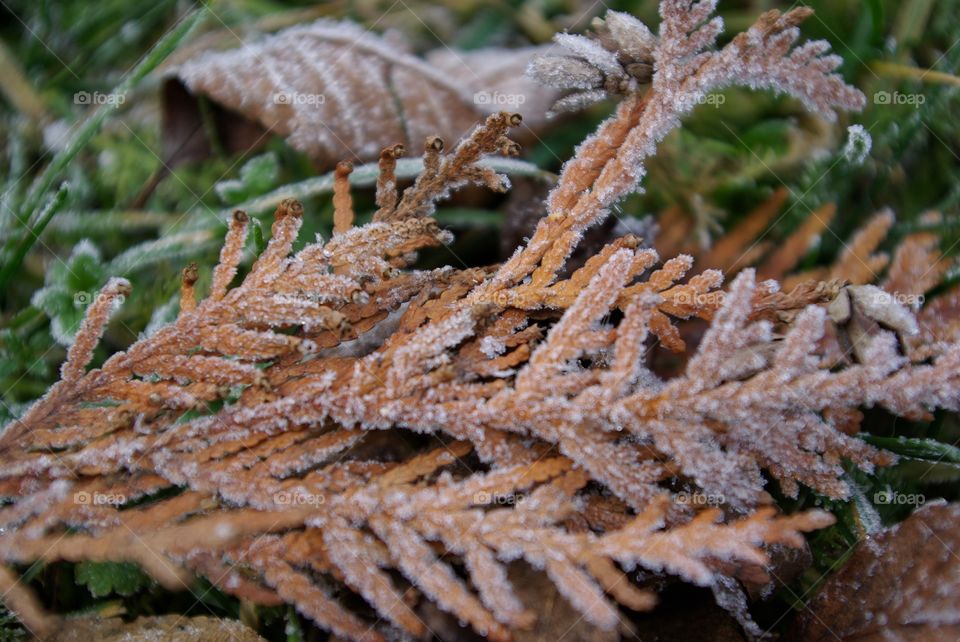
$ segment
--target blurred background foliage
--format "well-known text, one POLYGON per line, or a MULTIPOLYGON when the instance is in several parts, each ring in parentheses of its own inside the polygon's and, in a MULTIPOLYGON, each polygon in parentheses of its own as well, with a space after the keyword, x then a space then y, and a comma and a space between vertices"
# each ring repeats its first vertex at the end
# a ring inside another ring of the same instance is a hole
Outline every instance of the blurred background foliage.
MULTIPOLYGON (((90 298, 111 274, 128 277, 135 287, 108 331, 100 359, 175 314, 180 269, 189 261, 213 265, 225 229, 220 220, 229 207, 282 186, 316 176, 319 169, 277 137, 248 155, 214 154, 213 158, 167 170, 162 163, 160 80, 155 73, 138 82, 120 106, 75 150, 48 190, 30 190, 95 109, 76 100, 77 92, 110 92, 195 5, 181 0, 3 0, 0 6, 0 269, 6 272, 0 292, 0 425, 13 417, 54 382, 68 342, 90 298), (56 188, 65 180, 69 186, 55 198, 56 188)), ((765 93, 729 90, 720 105, 703 105, 662 146, 645 181, 646 192, 622 203, 619 216, 644 217, 678 204, 696 221, 697 243, 708 244, 783 184, 791 190, 789 205, 768 238, 783 238, 822 203, 837 202, 838 214, 821 243, 810 251, 808 266, 829 261, 857 227, 879 208, 891 207, 899 220, 888 244, 923 226, 918 217, 930 208, 944 212, 936 228, 946 252, 955 256, 960 235, 960 123, 957 119, 960 54, 960 3, 955 0, 810 0, 817 13, 802 26, 805 37, 827 39, 845 60, 840 72, 868 96, 868 108, 833 127, 807 116, 797 103, 765 93), (872 137, 872 148, 864 160, 842 153, 850 124, 861 124, 872 137)), ((222 0, 209 3, 200 30, 250 35, 321 17, 352 20, 377 32, 401 33, 415 53, 447 46, 466 50, 547 42, 557 30, 583 31, 606 7, 632 12, 650 25, 658 23, 655 0, 593 2, 589 0, 342 0, 320 3, 261 0, 222 0)), ((867 423, 878 443, 904 455, 901 464, 876 476, 856 476, 864 501, 828 505, 840 518, 838 525, 813 537, 816 565, 794 597, 814 586, 822 571, 843 558, 866 529, 901 519, 910 507, 877 507, 872 494, 892 488, 955 499, 960 467, 956 418, 939 416, 932 424, 895 423, 881 417, 867 423)), ((503 198, 439 212, 459 232, 452 252, 476 264, 498 260, 497 230, 503 224, 503 198)), ((525 148, 522 157, 553 173, 613 107, 608 102, 561 121, 525 148)), ((724 0, 719 5, 729 36, 749 26, 761 11, 795 4, 776 0, 724 0)), ((328 196, 309 198, 303 239, 328 232, 332 214, 328 196)), ((229 615, 237 606, 224 603, 217 611, 229 615)), ((268 212, 259 213, 264 232, 269 229, 268 212)), ((359 193, 361 208, 372 199, 359 193)), ((807 496, 798 505, 821 502, 807 496)))

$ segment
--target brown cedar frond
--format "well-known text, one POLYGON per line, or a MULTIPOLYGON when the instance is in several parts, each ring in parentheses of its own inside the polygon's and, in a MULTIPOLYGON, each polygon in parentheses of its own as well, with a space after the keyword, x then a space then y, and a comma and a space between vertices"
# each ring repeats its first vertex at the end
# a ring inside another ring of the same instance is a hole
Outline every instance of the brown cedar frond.
MULTIPOLYGON (((769 13, 719 51, 708 50, 719 30, 712 1, 664 0, 658 37, 621 14, 607 14, 596 41, 561 38, 581 60, 569 66, 623 99, 616 112, 568 163, 532 240, 499 268, 409 270, 410 253, 450 239, 429 215, 437 200, 463 184, 506 185, 480 162, 485 154, 517 151, 505 135, 518 118, 495 113, 446 155, 438 138, 427 139, 423 174, 400 195, 395 184, 395 149, 384 156, 375 221, 355 228, 345 165, 335 179, 335 235, 291 253, 304 213, 299 203, 285 200, 277 209, 271 239, 241 283, 231 287, 242 258, 248 220, 234 214, 207 299, 196 299, 194 268, 183 273, 181 312, 174 322, 85 371, 114 302, 129 286, 112 279, 90 308, 58 383, 0 436, 0 563, 85 559, 135 561, 167 587, 183 586, 193 572, 208 575, 225 592, 266 604, 291 603, 319 625, 347 639, 378 640, 430 632, 417 615, 416 600, 427 598, 483 635, 500 640, 533 623, 534 614, 510 581, 506 565, 520 560, 544 572, 570 604, 597 627, 617 627, 620 607, 651 609, 656 596, 632 578, 636 567, 706 586, 733 588, 734 577, 762 577, 770 544, 802 545, 801 534, 832 523, 820 510, 779 516, 764 489, 764 472, 792 497, 802 484, 835 499, 848 496, 843 459, 865 470, 893 460, 855 437, 862 407, 880 407, 905 417, 921 417, 936 408, 960 411, 960 352, 955 323, 935 321, 935 314, 955 315, 955 295, 920 310, 918 317, 872 283, 886 259, 875 254, 893 219, 882 216, 857 237, 835 267, 786 290, 744 268, 725 290, 715 268, 692 275, 692 256, 660 257, 629 236, 610 243, 565 279, 559 277, 583 232, 640 183, 643 161, 698 97, 733 83, 779 88, 826 115, 863 101, 832 72, 838 62, 818 43, 792 48, 806 9, 769 13), (647 355, 660 344, 681 352, 667 374, 647 355), (718 498, 723 510, 686 501, 680 488, 718 498), (346 606, 363 599, 384 619, 376 621, 346 606), (415 445, 396 436, 403 430, 425 435, 415 445), (681 335, 695 316, 706 332, 681 335), (851 358, 837 352, 842 341, 852 341, 851 358)), ((916 236, 896 252, 885 286, 921 294, 941 278, 939 254, 927 237, 916 236)), ((766 266, 786 271, 820 226, 809 224, 766 266)), ((773 198, 722 251, 740 251, 778 204, 773 198)), ((20 591, 13 591, 10 604, 32 627, 51 624, 20 591)), ((13 586, 13 575, 2 566, 0 584, 13 586)))
POLYGON ((195 263, 192 263, 182 270, 181 279, 180 302, 180 313, 187 313, 195 311, 197 302, 194 286, 199 277, 198 269, 195 263))
POLYGON ((103 333, 110 315, 116 303, 130 292, 130 282, 120 278, 111 278, 90 305, 72 345, 68 351, 66 360, 61 369, 61 380, 50 389, 40 402, 33 405, 21 418, 14 421, 0 435, 0 451, 31 430, 36 428, 35 423, 44 423, 50 413, 55 411, 61 404, 69 404, 78 394, 77 387, 82 387, 85 369, 93 357, 93 352, 103 333))
POLYGON ((354 215, 348 177, 353 170, 352 164, 347 161, 342 161, 337 164, 334 176, 334 193, 333 197, 334 213, 334 220, 333 231, 334 235, 344 233, 352 227, 354 215))
POLYGON ((395 172, 396 161, 406 153, 405 145, 397 144, 382 150, 379 159, 379 171, 376 188, 376 203, 379 208, 374 215, 374 220, 385 220, 395 211, 398 195, 395 172))
POLYGON ((2 595, 5 606, 15 614, 32 635, 42 638, 52 633, 57 625, 56 619, 46 613, 33 594, 31 590, 21 584, 18 577, 11 571, 4 566, 0 565, 0 595, 2 595))
POLYGON ((271 239, 263 251, 254 263, 244 285, 256 287, 278 277, 280 270, 281 262, 288 256, 302 224, 303 208, 299 202, 292 199, 286 199, 279 204, 275 213, 271 239))
POLYGON ((829 225, 836 213, 836 206, 832 203, 827 203, 811 213, 805 220, 780 246, 765 259, 758 269, 758 276, 763 279, 782 279, 785 275, 796 267, 800 261, 815 244, 819 239, 824 230, 828 229, 829 225))
POLYGON ((318 624, 340 636, 359 642, 383 642, 384 637, 340 605, 323 590, 317 587, 306 574, 297 570, 289 563, 279 557, 281 550, 276 539, 264 539, 254 545, 249 557, 255 568, 262 571, 266 583, 274 588, 279 596, 287 602, 297 605, 298 610, 318 624))
MULTIPOLYGON (((864 243, 867 239, 862 235, 868 231, 877 231, 879 219, 874 216, 850 240, 844 242, 844 248, 832 265, 820 266, 800 272, 784 275, 781 279, 783 290, 791 290, 805 283, 814 282, 832 282, 857 283, 872 282, 882 273, 890 258, 884 253, 872 254, 868 259, 858 258, 852 250, 854 242, 864 243)), ((881 230, 873 246, 867 241, 868 253, 872 253, 886 236, 886 230, 881 230)))
MULTIPOLYGON (((880 285, 887 292, 918 296, 923 295, 937 286, 943 280, 950 263, 941 257, 938 238, 935 234, 921 232, 907 236, 896 249, 885 279, 880 285)), ((926 224, 934 224, 941 221, 942 217, 938 212, 929 212, 920 216, 920 221, 926 224)))
POLYGON ((421 636, 427 628, 404 601, 402 593, 398 591, 390 577, 377 567, 388 564, 387 550, 371 536, 358 529, 351 527, 341 520, 323 529, 323 536, 330 563, 343 573, 345 583, 369 601, 383 615, 401 629, 414 636, 421 636))
POLYGON ((78 380, 93 357, 93 351, 101 338, 115 302, 130 293, 130 284, 127 280, 114 278, 107 283, 90 306, 73 343, 68 351, 67 358, 61 369, 61 376, 64 383, 72 383, 78 380))
POLYGON ((214 300, 222 299, 225 295, 229 286, 236 274, 239 263, 242 257, 242 249, 246 240, 249 218, 245 212, 238 210, 233 213, 228 233, 221 251, 219 263, 214 270, 211 288, 209 297, 214 300))
POLYGON ((786 201, 789 193, 786 187, 776 189, 773 194, 754 209, 720 238, 704 256, 698 258, 698 265, 722 270, 726 274, 733 274, 746 265, 751 264, 750 256, 758 245, 757 240, 773 220, 786 201))
POLYGON ((889 261, 889 256, 884 253, 875 253, 875 251, 886 236, 894 222, 894 216, 891 210, 886 210, 876 215, 855 235, 831 269, 829 274, 830 278, 842 278, 851 283, 856 284, 870 283, 876 279, 877 274, 881 273, 889 261))
MULTIPOLYGON (((441 157, 439 155, 443 148, 443 141, 436 137, 431 137, 426 141, 424 157, 424 169, 413 185, 405 191, 397 204, 395 179, 378 182, 378 209, 374 221, 401 221, 415 217, 429 216, 433 211, 435 202, 444 197, 452 190, 469 183, 482 184, 496 191, 504 191, 510 186, 507 178, 476 164, 485 154, 498 153, 515 156, 519 148, 505 137, 509 128, 520 126, 521 115, 499 112, 488 117, 483 125, 474 129, 472 133, 462 140, 452 152, 441 157)), ((395 151, 381 155, 381 168, 392 174, 396 148, 391 148, 395 151)))
MULTIPOLYGON (((723 27, 720 18, 710 19, 716 1, 663 0, 660 5, 660 33, 650 55, 655 71, 650 89, 642 93, 639 86, 628 92, 615 114, 579 148, 577 157, 565 165, 560 181, 548 199, 550 216, 540 222, 527 246, 508 260, 490 286, 504 282, 517 283, 532 272, 550 248, 559 244, 567 255, 587 228, 607 216, 610 208, 627 194, 637 189, 645 172, 642 161, 654 152, 656 146, 707 93, 733 84, 772 89, 797 97, 811 110, 834 120, 834 109, 860 109, 866 101, 863 95, 832 71, 842 62, 838 56, 823 56, 830 46, 822 40, 791 49, 799 34, 796 25, 812 13, 803 7, 782 15, 777 11, 766 12, 747 32, 740 34, 718 52, 707 51, 723 27)), ((590 65, 617 67, 615 55, 583 38, 561 41, 590 65)))
POLYGON ((776 245, 771 241, 768 227, 783 207, 789 194, 785 188, 780 188, 748 213, 708 249, 690 241, 692 230, 690 221, 675 207, 668 208, 659 215, 658 226, 661 231, 654 240, 654 245, 661 254, 669 256, 684 252, 692 255, 698 268, 718 269, 730 278, 745 267, 756 266, 761 279, 783 279, 784 290, 791 290, 804 282, 830 278, 826 269, 795 275, 788 275, 817 243, 823 232, 827 230, 836 212, 835 204, 827 203, 810 213, 797 229, 776 245))
POLYGON ((940 353, 948 346, 960 342, 960 287, 955 286, 947 292, 939 296, 923 308, 917 315, 920 333, 908 339, 911 359, 918 362, 940 353))

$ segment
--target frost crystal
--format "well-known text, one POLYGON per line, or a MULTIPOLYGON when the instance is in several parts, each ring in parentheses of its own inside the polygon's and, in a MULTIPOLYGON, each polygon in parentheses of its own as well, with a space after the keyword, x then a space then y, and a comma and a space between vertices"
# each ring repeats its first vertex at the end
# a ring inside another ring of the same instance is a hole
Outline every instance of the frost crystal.
MULTIPOLYGON (((251 219, 235 211, 206 298, 197 298, 198 266, 183 269, 177 318, 88 370, 110 313, 132 284, 112 278, 89 305, 56 385, 1 433, 0 592, 16 614, 42 632, 53 624, 11 569, 41 559, 134 561, 166 588, 181 588, 199 573, 232 595, 259 604, 290 604, 339 638, 369 641, 427 635, 408 587, 491 640, 506 640, 535 620, 507 573, 506 563, 520 559, 544 573, 570 604, 595 626, 612 629, 620 622, 619 606, 647 611, 657 597, 624 572, 674 576, 713 590, 719 602, 753 632, 738 579, 764 582, 770 544, 803 546, 802 534, 834 523, 831 514, 815 510, 782 516, 770 502, 764 483, 772 478, 786 496, 797 496, 801 485, 837 500, 849 497, 846 462, 867 472, 894 459, 857 438, 862 406, 927 419, 934 408, 960 410, 960 337, 955 326, 956 291, 926 307, 903 303, 936 287, 946 270, 934 242, 919 234, 905 239, 892 258, 875 251, 894 220, 884 212, 854 237, 836 264, 790 288, 743 268, 727 286, 719 269, 694 270, 693 256, 662 258, 630 233, 606 245, 575 270, 567 262, 585 232, 641 183, 644 160, 704 95, 732 84, 783 90, 825 116, 863 104, 861 95, 832 72, 838 63, 821 42, 793 47, 808 9, 768 13, 718 51, 712 47, 722 27, 711 1, 663 0, 657 37, 629 15, 609 13, 590 38, 568 35, 558 38, 573 55, 556 63, 594 91, 623 98, 616 111, 566 164, 535 233, 500 267, 420 271, 410 267, 417 252, 450 239, 431 216, 438 201, 464 184, 506 190, 506 181, 481 162, 484 155, 518 153, 507 133, 521 123, 518 114, 494 113, 450 150, 434 135, 423 143, 423 174, 401 191, 395 171, 402 144, 381 150, 373 220, 357 227, 346 163, 335 174, 333 235, 292 251, 304 217, 302 204, 288 199, 277 207, 269 242, 237 285, 251 219), (352 591, 377 611, 352 611, 340 597, 352 591)), ((548 58, 535 63, 536 74, 558 81, 548 58)), ((317 71, 300 50, 283 52, 317 71)))
POLYGON ((872 138, 863 126, 859 124, 855 124, 848 127, 848 137, 842 152, 845 159, 852 165, 861 165, 869 154, 872 147, 872 138))

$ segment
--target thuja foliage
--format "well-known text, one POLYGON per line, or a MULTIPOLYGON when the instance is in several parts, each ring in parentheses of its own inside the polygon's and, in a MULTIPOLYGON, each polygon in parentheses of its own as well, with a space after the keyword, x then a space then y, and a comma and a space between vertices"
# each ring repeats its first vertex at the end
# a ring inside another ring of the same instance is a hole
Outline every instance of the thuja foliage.
POLYGON ((786 93, 827 120, 865 105, 864 96, 833 71, 842 63, 822 41, 796 44, 808 9, 764 13, 748 30, 716 48, 722 25, 711 1, 662 0, 657 34, 628 14, 610 12, 592 37, 562 36, 565 52, 536 60, 533 75, 579 91, 557 109, 613 96, 620 104, 565 164, 532 235, 502 264, 484 268, 415 269, 416 252, 452 241, 434 217, 438 200, 469 184, 505 192, 510 183, 482 157, 518 153, 509 131, 522 123, 518 114, 495 113, 449 151, 437 136, 425 140, 420 174, 408 189, 397 187, 398 145, 380 153, 373 220, 358 226, 347 162, 333 173, 333 234, 293 249, 308 213, 294 198, 278 204, 269 240, 243 275, 241 269, 253 221, 244 210, 232 212, 218 262, 201 297, 201 265, 183 269, 176 318, 90 369, 106 323, 137 283, 116 277, 92 297, 54 386, 1 433, 0 589, 9 608, 37 635, 57 626, 16 570, 36 561, 135 563, 166 589, 185 589, 200 575, 226 593, 266 607, 290 603, 319 626, 347 639, 377 640, 430 633, 416 602, 428 600, 490 639, 505 640, 536 622, 536 608, 519 599, 508 565, 521 561, 545 573, 558 592, 595 627, 626 627, 624 613, 655 608, 657 578, 668 575, 707 588, 754 634, 741 585, 765 585, 771 545, 804 546, 802 534, 831 526, 836 517, 820 509, 783 513, 770 496, 814 491, 839 503, 855 494, 844 464, 866 473, 895 462, 894 454, 857 437, 865 407, 916 420, 960 407, 960 346, 955 289, 919 307, 922 296, 940 285, 946 269, 934 236, 921 232, 905 238, 891 257, 877 251, 893 222, 882 212, 859 231, 833 265, 803 273, 796 268, 827 213, 816 214, 781 247, 751 253, 751 230, 771 212, 761 208, 705 256, 662 255, 632 235, 613 240, 574 269, 567 262, 587 231, 604 221, 625 197, 638 191, 656 146, 711 92, 737 85, 786 93), (669 367, 650 357, 658 345, 676 354, 669 367))

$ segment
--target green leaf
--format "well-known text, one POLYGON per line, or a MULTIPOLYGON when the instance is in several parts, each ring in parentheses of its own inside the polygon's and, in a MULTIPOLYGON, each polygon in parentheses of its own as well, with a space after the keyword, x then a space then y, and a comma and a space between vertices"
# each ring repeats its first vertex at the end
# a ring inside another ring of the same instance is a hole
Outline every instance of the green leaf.
POLYGON ((749 127, 740 136, 740 141, 746 149, 763 157, 763 151, 771 151, 778 154, 784 154, 788 148, 791 129, 796 126, 785 119, 767 119, 749 127))
POLYGON ((20 337, 12 328, 2 328, 0 332, 0 379, 15 376, 16 372, 42 379, 51 376, 51 369, 42 356, 49 347, 47 338, 41 333, 34 333, 25 338, 20 337))
POLYGON ((216 226, 208 229, 192 230, 167 235, 132 246, 114 258, 107 266, 107 273, 112 276, 126 276, 137 270, 141 270, 161 262, 183 263, 205 251, 221 247, 223 235, 222 228, 216 226))
POLYGON ((263 231, 260 222, 254 218, 252 229, 252 237, 255 249, 256 256, 258 256, 265 250, 267 243, 264 237, 263 231))
POLYGON ((863 435, 863 439, 870 444, 884 449, 904 457, 915 459, 928 460, 937 462, 960 463, 960 448, 936 440, 930 439, 899 437, 880 437, 869 435, 863 435))
POLYGON ((217 182, 214 189, 223 202, 229 205, 236 204, 248 199, 263 195, 275 187, 279 176, 279 164, 276 154, 269 152, 251 159, 241 167, 239 178, 217 182))
POLYGON ((874 42, 878 42, 882 40, 885 26, 885 21, 884 10, 882 0, 865 0, 865 4, 870 15, 872 28, 871 37, 874 42))
POLYGON ((107 268, 102 261, 99 249, 89 240, 84 239, 75 245, 69 258, 65 261, 54 261, 46 272, 44 287, 36 291, 31 300, 31 304, 45 312, 51 321, 51 333, 56 341, 62 345, 67 346, 71 344, 83 318, 87 306, 91 303, 108 276, 107 268))
POLYGON ((257 194, 262 194, 275 187, 279 174, 279 164, 275 153, 269 152, 250 159, 240 170, 241 179, 251 192, 257 194))
POLYGON ((0 283, 4 283, 17 269, 30 249, 52 219, 64 206, 69 189, 68 183, 64 183, 47 200, 39 215, 36 223, 24 238, 14 247, 10 251, 10 256, 4 256, 4 263, 0 272, 0 283))
POLYGON ((909 482, 928 485, 954 483, 960 480, 960 464, 949 462, 941 462, 909 459, 902 462, 895 468, 899 477, 909 482))
POLYGON ((285 617, 285 631, 287 642, 303 642, 304 638, 302 629, 296 609, 292 606, 288 606, 285 617))
POLYGON ((112 594, 118 594, 122 596, 129 596, 151 585, 151 580, 136 564, 115 562, 85 562, 78 563, 75 572, 75 579, 77 584, 84 585, 88 588, 92 596, 96 598, 112 594))
POLYGON ((0 607, 0 642, 11 642, 28 639, 28 632, 21 626, 17 618, 1 604, 0 607))

